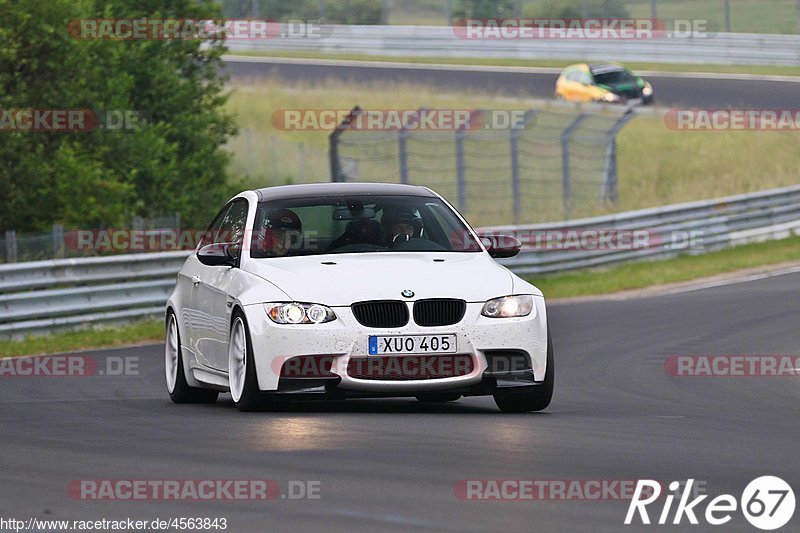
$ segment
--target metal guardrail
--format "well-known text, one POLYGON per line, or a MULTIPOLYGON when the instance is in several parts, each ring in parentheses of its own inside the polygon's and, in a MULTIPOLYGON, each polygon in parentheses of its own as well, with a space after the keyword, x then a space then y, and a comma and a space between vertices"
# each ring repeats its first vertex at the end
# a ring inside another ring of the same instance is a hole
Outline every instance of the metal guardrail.
POLYGON ((544 274, 646 259, 662 259, 684 254, 699 254, 743 243, 800 234, 800 185, 711 200, 686 203, 558 223, 480 228, 479 232, 485 234, 508 234, 530 244, 540 237, 540 246, 523 246, 523 252, 513 258, 501 262, 519 274, 544 274), (629 237, 637 232, 642 238, 640 244, 619 245, 614 239, 610 245, 599 244, 591 232, 600 230, 609 233, 624 233, 629 237), (570 246, 570 239, 588 238, 588 246, 578 248, 570 246), (547 232, 553 232, 555 245, 547 247, 547 232))
POLYGON ((736 65, 773 65, 800 66, 800 35, 719 33, 701 37, 650 39, 461 39, 450 26, 382 26, 330 25, 323 27, 319 38, 232 40, 226 43, 232 52, 253 51, 305 51, 319 53, 343 53, 386 56, 463 58, 467 57, 525 59, 547 59, 605 61, 612 59, 620 61, 658 63, 682 63, 736 65))
MULTIPOLYGON (((528 248, 515 257, 501 262, 519 274, 540 274, 640 260, 671 257, 683 253, 698 254, 741 243, 800 234, 800 185, 712 200, 687 203, 560 223, 480 228, 479 234, 500 233, 526 237, 553 231, 563 235, 567 232, 610 231, 646 231, 648 245, 644 247, 558 250, 528 248), (699 245, 691 248, 675 247, 668 237, 678 232, 700 232, 699 245)), ((67 259, 0 265, 0 336, 12 336, 103 322, 162 315, 163 306, 175 283, 175 276, 190 251, 178 251, 91 258, 67 259)))
POLYGON ((164 304, 174 287, 176 274, 191 251, 179 251, 90 258, 64 259, 0 265, 0 337, 45 331, 66 327, 159 315, 164 311, 164 304))

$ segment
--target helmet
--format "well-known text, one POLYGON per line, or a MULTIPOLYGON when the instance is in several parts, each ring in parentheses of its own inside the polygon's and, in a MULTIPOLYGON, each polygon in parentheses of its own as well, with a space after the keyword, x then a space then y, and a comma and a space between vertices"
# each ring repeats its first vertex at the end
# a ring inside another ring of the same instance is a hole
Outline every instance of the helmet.
POLYGON ((418 237, 421 235, 423 223, 421 218, 416 211, 407 207, 398 207, 394 208, 386 208, 381 221, 387 240, 391 246, 395 246, 408 240, 413 237, 418 237), (392 227, 399 224, 407 225, 412 228, 414 234, 393 234, 392 227))
POLYGON ((259 240, 257 244, 259 250, 267 254, 273 256, 277 255, 281 256, 285 255, 289 252, 290 248, 297 245, 296 239, 298 238, 302 230, 302 225, 300 220, 296 213, 288 209, 276 209, 266 213, 262 228, 258 235, 259 240), (291 236, 287 231, 295 235, 291 236))
POLYGON ((381 221, 385 228, 395 224, 408 224, 415 227, 420 226, 422 221, 420 216, 416 212, 406 208, 396 208, 395 210, 387 209, 381 221))
POLYGON ((302 230, 302 224, 297 214, 290 210, 283 208, 285 209, 276 209, 269 212, 267 214, 264 221, 264 228, 275 230, 279 229, 302 230))

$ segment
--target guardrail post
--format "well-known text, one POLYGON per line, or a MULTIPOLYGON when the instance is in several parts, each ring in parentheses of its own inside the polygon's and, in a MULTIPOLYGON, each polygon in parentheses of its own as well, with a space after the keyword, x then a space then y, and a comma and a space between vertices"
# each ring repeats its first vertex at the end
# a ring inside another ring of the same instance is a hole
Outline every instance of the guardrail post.
POLYGON ((581 113, 566 127, 561 136, 562 160, 562 198, 564 213, 564 219, 567 220, 571 218, 571 190, 570 167, 569 145, 572 134, 583 121, 588 117, 588 113, 581 113))
POLYGON ((6 262, 10 263, 17 262, 18 254, 17 242, 16 237, 16 232, 13 230, 7 230, 5 233, 6 261, 6 262))
POLYGON ((632 109, 628 109, 614 124, 607 134, 606 141, 606 154, 604 166, 604 171, 600 194, 600 202, 605 203, 610 200, 612 204, 618 201, 617 174, 617 157, 616 138, 619 132, 635 115, 632 109))
POLYGON ((355 106, 334 131, 329 135, 329 152, 330 180, 333 182, 340 182, 347 181, 346 176, 342 175, 340 166, 338 150, 339 138, 352 121, 361 111, 360 106, 355 106))
POLYGON ((524 116, 516 123, 512 127, 510 133, 510 146, 512 185, 513 219, 513 224, 518 224, 521 212, 521 182, 519 164, 519 137, 524 132, 526 127, 535 117, 539 110, 532 109, 525 112, 524 116))
POLYGON ((64 229, 62 225, 58 224, 54 224, 52 230, 52 235, 53 257, 60 258, 64 257, 64 229))

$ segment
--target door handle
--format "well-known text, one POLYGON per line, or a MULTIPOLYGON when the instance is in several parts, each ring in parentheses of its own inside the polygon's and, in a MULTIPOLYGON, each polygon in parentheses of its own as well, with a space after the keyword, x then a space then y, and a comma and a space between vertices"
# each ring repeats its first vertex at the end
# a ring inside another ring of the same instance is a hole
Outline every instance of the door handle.
POLYGON ((195 275, 193 275, 191 279, 195 287, 196 287, 200 284, 201 280, 199 276, 195 275))

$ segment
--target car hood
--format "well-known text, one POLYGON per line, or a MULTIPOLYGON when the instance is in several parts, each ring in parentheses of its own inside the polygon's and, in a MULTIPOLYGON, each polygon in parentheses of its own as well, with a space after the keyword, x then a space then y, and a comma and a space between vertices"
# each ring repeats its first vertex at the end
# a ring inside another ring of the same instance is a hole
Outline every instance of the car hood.
POLYGON ((431 298, 459 298, 473 303, 513 293, 513 275, 485 253, 402 253, 382 252, 383 253, 339 254, 250 260, 245 268, 250 272, 271 282, 296 301, 319 303, 330 306, 348 306, 357 301, 384 299, 404 299, 400 292, 411 289, 415 295, 407 300, 431 298))

